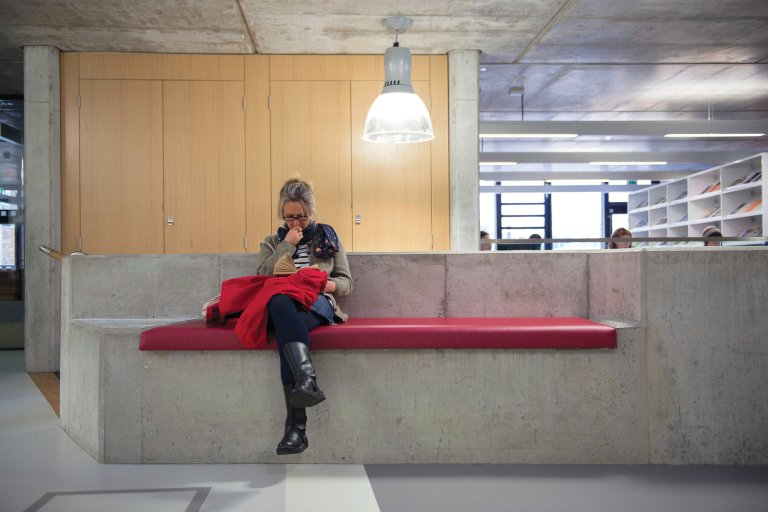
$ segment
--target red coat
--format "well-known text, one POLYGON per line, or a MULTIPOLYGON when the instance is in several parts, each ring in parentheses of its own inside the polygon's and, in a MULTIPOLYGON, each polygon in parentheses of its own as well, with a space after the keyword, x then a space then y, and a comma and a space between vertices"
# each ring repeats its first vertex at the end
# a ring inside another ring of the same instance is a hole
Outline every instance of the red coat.
POLYGON ((235 332, 241 342, 248 347, 253 348, 263 347, 267 343, 268 305, 270 299, 277 294, 288 295, 309 310, 325 287, 328 275, 324 272, 313 268, 306 268, 294 274, 279 277, 267 276, 247 276, 227 280, 222 283, 220 299, 218 305, 220 318, 224 320, 229 316, 242 312, 236 323, 235 332))

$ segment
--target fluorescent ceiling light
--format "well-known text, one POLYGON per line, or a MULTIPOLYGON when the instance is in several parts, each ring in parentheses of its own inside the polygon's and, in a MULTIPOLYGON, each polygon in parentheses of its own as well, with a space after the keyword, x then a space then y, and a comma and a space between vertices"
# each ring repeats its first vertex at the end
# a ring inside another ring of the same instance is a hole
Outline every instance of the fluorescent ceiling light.
POLYGON ((538 134, 534 133, 522 133, 518 134, 512 133, 499 133, 497 134, 480 134, 479 138, 574 138, 579 136, 578 134, 568 133, 553 133, 549 134, 541 133, 538 134))
POLYGON ((530 136, 534 134, 579 134, 579 136, 602 136, 606 135, 619 136, 656 136, 661 137, 667 134, 701 134, 746 134, 768 134, 768 120, 752 121, 709 121, 705 120, 691 121, 549 121, 498 121, 480 120, 477 132, 485 134, 501 134, 493 136, 519 137, 530 136))
POLYGON ((667 138, 714 138, 737 137, 761 137, 765 135, 764 133, 668 133, 663 136, 667 138))
POLYGON ((589 163, 589 165, 637 165, 635 166, 644 165, 667 165, 668 162, 664 161, 594 161, 589 163))
POLYGON ((504 162, 480 162, 479 165, 482 166, 492 166, 511 165, 516 165, 519 163, 512 161, 506 161, 504 162))

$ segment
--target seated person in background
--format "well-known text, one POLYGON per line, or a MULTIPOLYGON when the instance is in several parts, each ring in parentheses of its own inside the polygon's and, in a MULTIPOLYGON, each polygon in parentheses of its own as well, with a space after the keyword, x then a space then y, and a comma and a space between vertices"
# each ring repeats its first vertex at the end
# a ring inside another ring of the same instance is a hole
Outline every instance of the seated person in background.
MULTIPOLYGON (((533 243, 528 246, 529 251, 530 250, 540 250, 541 248, 541 242, 536 242, 538 243, 533 243)), ((540 240, 543 238, 538 234, 535 233, 531 235, 530 234, 529 239, 534 240, 540 240)))
POLYGON ((484 231, 480 231, 480 250, 483 251, 490 251, 492 247, 492 243, 485 241, 490 239, 490 236, 488 232, 484 231))
MULTIPOLYGON (((497 251, 525 250, 541 250, 541 242, 535 242, 537 243, 525 244, 497 244, 497 251)), ((538 234, 535 233, 529 236, 529 240, 541 240, 542 237, 538 234)))
MULTIPOLYGON (((612 233, 611 238, 631 238, 632 236, 631 232, 627 229, 622 227, 617 229, 612 233)), ((613 240, 608 244, 608 249, 616 249, 631 248, 631 241, 626 242, 613 240)))
POLYGON ((704 242, 704 246, 721 246, 722 242, 717 239, 723 236, 720 230, 715 226, 711 225, 706 227, 705 227, 702 233, 702 237, 712 237, 713 239, 704 242))

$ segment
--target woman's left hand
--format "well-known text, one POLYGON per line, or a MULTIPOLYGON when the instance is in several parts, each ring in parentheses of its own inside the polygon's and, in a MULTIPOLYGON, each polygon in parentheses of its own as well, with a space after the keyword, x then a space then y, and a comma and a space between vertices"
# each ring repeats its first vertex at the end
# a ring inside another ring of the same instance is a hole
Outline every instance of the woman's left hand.
POLYGON ((329 279, 326 284, 324 291, 324 293, 332 293, 336 291, 336 283, 333 281, 329 279))

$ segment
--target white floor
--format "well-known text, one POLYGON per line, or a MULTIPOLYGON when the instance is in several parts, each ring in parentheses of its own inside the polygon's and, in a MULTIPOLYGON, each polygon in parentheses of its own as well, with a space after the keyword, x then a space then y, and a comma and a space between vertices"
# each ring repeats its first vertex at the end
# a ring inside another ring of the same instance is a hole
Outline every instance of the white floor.
POLYGON ((0 512, 76 512, 91 511, 192 512, 281 511, 290 512, 515 511, 718 511, 768 511, 768 467, 571 466, 491 465, 100 465, 84 452, 58 427, 58 419, 23 369, 23 351, 0 351, 0 512))

